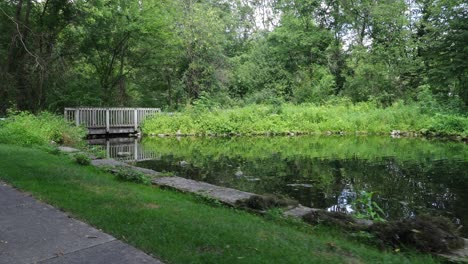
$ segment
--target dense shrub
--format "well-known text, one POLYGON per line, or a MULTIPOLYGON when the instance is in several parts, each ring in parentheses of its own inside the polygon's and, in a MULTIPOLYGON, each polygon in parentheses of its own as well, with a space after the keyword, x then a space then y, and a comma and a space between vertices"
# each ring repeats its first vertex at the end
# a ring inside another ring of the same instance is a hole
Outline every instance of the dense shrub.
POLYGON ((461 134, 468 135, 468 118, 453 115, 441 114, 436 114, 430 121, 427 127, 427 131, 440 135, 446 135, 461 134))
POLYGON ((437 135, 455 135, 468 136, 468 118, 460 115, 429 113, 418 104, 405 104, 401 102, 397 102, 386 108, 380 107, 374 102, 352 104, 349 100, 341 100, 334 100, 319 106, 312 104, 303 104, 299 105, 287 104, 261 105, 251 105, 226 109, 213 108, 202 111, 189 108, 172 115, 160 114, 149 120, 143 126, 143 132, 147 134, 174 134, 178 133, 187 134, 218 134, 241 133, 245 134, 301 132, 306 133, 343 132, 353 133, 357 131, 372 133, 389 133, 394 130, 431 133, 437 135))
POLYGON ((1 121, 0 130, 0 143, 23 145, 27 145, 48 146, 52 141, 64 145, 78 145, 83 144, 83 139, 85 135, 84 129, 70 125, 61 117, 47 112, 43 112, 37 115, 26 112, 16 112, 9 114, 6 120, 1 121))

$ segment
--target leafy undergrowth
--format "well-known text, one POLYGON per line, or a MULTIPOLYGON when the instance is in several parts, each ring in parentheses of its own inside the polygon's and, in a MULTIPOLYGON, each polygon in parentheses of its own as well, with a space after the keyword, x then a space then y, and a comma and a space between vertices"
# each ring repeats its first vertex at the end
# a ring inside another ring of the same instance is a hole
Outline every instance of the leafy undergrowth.
POLYGON ((145 122, 142 129, 145 134, 200 134, 204 135, 215 134, 219 135, 232 133, 251 134, 280 133, 319 133, 334 132, 387 134, 394 130, 413 132, 427 135, 442 136, 458 135, 464 137, 468 136, 468 117, 445 113, 428 113, 416 104, 410 105, 398 103, 386 108, 379 107, 370 102, 353 104, 346 101, 318 106, 310 104, 295 105, 291 104, 273 105, 251 105, 227 109, 199 109, 195 107, 187 108, 183 111, 171 115, 161 114, 145 122))
POLYGON ((137 183, 144 184, 148 185, 151 184, 151 178, 143 173, 126 167, 118 166, 120 167, 111 168, 106 170, 108 171, 115 175, 118 180, 137 183))
POLYGON ((304 224, 294 224, 271 220, 226 207, 210 205, 192 196, 155 187, 120 181, 110 174, 93 167, 77 165, 73 160, 50 154, 40 150, 0 144, 0 178, 46 202, 58 207, 87 222, 139 248, 160 258, 167 263, 426 263, 438 262, 430 256, 411 252, 399 253, 382 251, 349 239, 336 229, 320 226, 311 227, 304 224))
POLYGON ((83 128, 73 126, 67 123, 64 118, 47 112, 43 112, 37 115, 26 112, 16 112, 14 113, 10 113, 7 119, 0 122, 0 143, 9 144, 28 146, 34 146, 49 147, 51 142, 53 141, 60 144, 71 146, 83 146, 83 139, 85 136, 85 132, 83 128))

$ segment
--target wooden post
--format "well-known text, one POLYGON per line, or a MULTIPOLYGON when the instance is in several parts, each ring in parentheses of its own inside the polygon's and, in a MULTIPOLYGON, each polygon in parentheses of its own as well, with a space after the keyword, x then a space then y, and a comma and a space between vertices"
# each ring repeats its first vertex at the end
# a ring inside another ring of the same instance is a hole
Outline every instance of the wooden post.
POLYGON ((75 122, 76 126, 79 126, 80 124, 79 113, 79 109, 77 109, 79 108, 75 109, 75 122))
POLYGON ((134 140, 134 158, 136 162, 138 159, 138 143, 136 137, 134 140))
POLYGON ((106 132, 109 133, 110 131, 110 115, 108 107, 106 110, 106 132))
POLYGON ((106 158, 109 159, 110 159, 110 141, 108 138, 106 141, 106 158))
POLYGON ((136 132, 138 128, 138 109, 134 109, 134 128, 136 132))

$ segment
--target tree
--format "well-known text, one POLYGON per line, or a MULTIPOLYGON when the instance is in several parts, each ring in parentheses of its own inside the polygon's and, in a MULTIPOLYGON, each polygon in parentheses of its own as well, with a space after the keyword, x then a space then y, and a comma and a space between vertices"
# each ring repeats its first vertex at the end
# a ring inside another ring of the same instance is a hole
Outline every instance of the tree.
POLYGON ((418 26, 418 31, 420 39, 420 54, 425 63, 424 69, 427 73, 428 83, 431 86, 434 93, 445 99, 455 99, 458 97, 463 101, 465 106, 468 106, 468 52, 466 43, 468 43, 468 13, 465 1, 427 0, 420 3, 424 7, 422 10, 422 19, 418 26))

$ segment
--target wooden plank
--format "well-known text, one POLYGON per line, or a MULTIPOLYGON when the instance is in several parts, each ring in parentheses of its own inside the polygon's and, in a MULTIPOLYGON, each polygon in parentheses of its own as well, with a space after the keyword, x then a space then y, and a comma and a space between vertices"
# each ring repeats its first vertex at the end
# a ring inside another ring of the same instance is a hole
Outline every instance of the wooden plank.
POLYGON ((138 111, 139 110, 135 109, 133 110, 134 114, 134 116, 133 119, 134 117, 133 123, 134 121, 134 126, 135 132, 138 128, 138 111))
POLYGON ((75 110, 75 122, 76 126, 79 126, 79 121, 80 123, 79 118, 79 110, 75 110))

